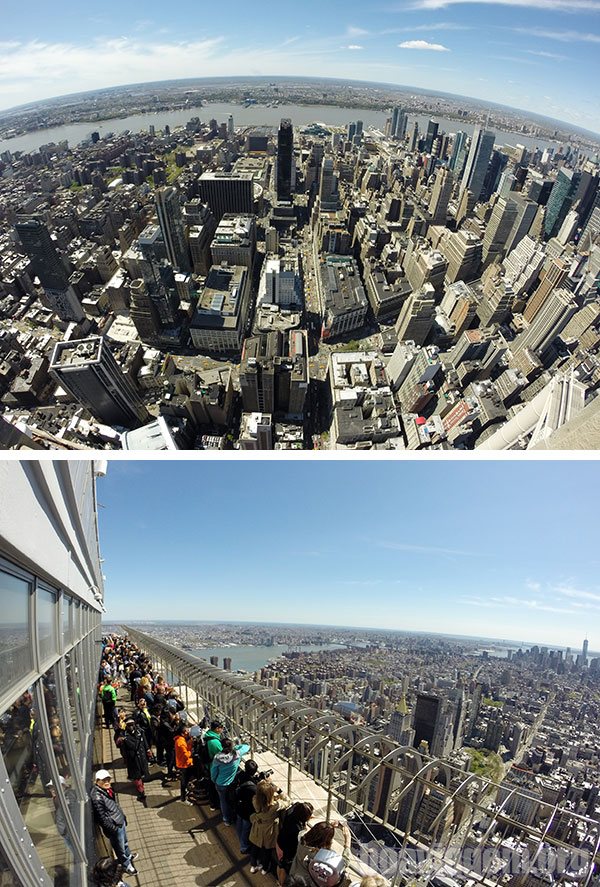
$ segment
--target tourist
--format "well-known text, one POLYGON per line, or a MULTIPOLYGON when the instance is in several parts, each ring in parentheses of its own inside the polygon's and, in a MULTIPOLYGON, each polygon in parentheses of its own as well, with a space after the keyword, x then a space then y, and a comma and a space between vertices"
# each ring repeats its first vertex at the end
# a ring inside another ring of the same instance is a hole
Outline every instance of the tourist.
POLYGON ((126 728, 121 750, 127 769, 127 776, 134 784, 137 790, 138 800, 145 801, 146 797, 144 785, 144 779, 148 779, 149 775, 148 760, 148 747, 144 736, 137 726, 133 718, 128 718, 126 722, 126 728))
POLYGON ((104 833, 110 842, 119 862, 128 874, 138 874, 133 862, 139 854, 131 852, 128 843, 126 829, 127 819, 116 798, 114 791, 111 786, 111 777, 108 771, 100 768, 95 775, 95 783, 90 792, 90 798, 93 811, 104 833))
POLYGON ((187 797, 187 789, 194 772, 194 763, 192 753, 193 741, 188 727, 181 725, 175 735, 174 740, 175 762, 180 780, 180 800, 188 804, 192 803, 187 797))
POLYGON ((298 847, 300 833, 304 830, 314 811, 313 805, 307 802, 295 802, 282 815, 276 845, 277 866, 278 866, 277 874, 280 885, 285 885, 298 847))
POLYGON ((111 729, 113 726, 113 720, 117 699, 117 693, 111 678, 109 677, 100 689, 100 696, 103 706, 105 725, 107 729, 111 729))
POLYGON ((207 781, 207 787, 209 798, 210 809, 214 811, 219 808, 219 797, 214 784, 210 776, 210 769, 214 755, 222 751, 221 736, 225 727, 219 720, 212 720, 209 730, 207 730, 202 739, 206 750, 206 754, 208 763, 209 777, 207 781))
POLYGON ((235 824, 236 814, 234 803, 234 784, 239 767, 242 761, 242 756, 250 750, 249 745, 245 744, 234 745, 230 738, 221 739, 222 751, 215 754, 212 760, 210 773, 211 779, 215 786, 219 797, 221 810, 224 824, 229 825, 235 824))
POLYGON ((310 873, 311 864, 319 851, 330 851, 330 855, 321 861, 332 870, 332 874, 338 873, 339 879, 331 883, 340 885, 349 883, 345 876, 345 869, 350 858, 351 833, 348 827, 343 821, 328 823, 322 821, 316 824, 304 835, 300 838, 297 850, 290 869, 288 883, 289 887, 314 887, 315 882, 310 873), (344 847, 341 855, 331 850, 336 828, 342 832, 344 847))
POLYGON ((281 790, 267 779, 263 779, 257 785, 257 789, 253 802, 255 812, 250 817, 251 827, 249 837, 250 841, 251 873, 254 873, 260 869, 262 875, 271 872, 273 860, 273 851, 276 845, 280 813, 287 805, 287 799, 283 797, 281 790))
POLYGON ((257 784, 259 780, 257 763, 253 760, 248 760, 243 763, 245 768, 240 768, 237 775, 235 793, 236 829, 240 844, 240 853, 245 854, 250 853, 249 835, 251 826, 250 817, 254 813, 253 800, 256 793, 257 784))

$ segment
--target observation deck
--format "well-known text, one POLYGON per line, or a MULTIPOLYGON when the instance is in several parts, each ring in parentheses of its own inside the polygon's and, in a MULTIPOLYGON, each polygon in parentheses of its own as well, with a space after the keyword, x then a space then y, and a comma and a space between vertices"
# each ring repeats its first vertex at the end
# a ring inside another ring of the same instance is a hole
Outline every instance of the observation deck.
MULTIPOLYGON (((552 804, 526 786, 504 780, 501 786, 444 760, 432 758, 332 714, 326 714, 253 681, 250 677, 222 670, 190 654, 139 631, 127 628, 130 639, 152 658, 156 666, 178 687, 190 715, 223 720, 229 734, 247 741, 261 769, 274 769, 273 779, 292 800, 309 800, 315 805, 315 819, 346 818, 352 831, 353 879, 375 871, 387 878, 391 886, 431 884, 435 887, 500 887, 539 887, 556 883, 581 887, 599 884, 600 823, 559 805, 552 804)), ((250 875, 248 859, 240 856, 235 830, 222 825, 220 816, 202 804, 190 808, 178 802, 178 784, 166 789, 147 785, 147 811, 136 799, 120 795, 129 820, 130 845, 140 852, 140 885, 165 883, 175 875, 184 884, 253 884, 265 876, 250 875)), ((126 777, 115 767, 118 783, 126 777)))

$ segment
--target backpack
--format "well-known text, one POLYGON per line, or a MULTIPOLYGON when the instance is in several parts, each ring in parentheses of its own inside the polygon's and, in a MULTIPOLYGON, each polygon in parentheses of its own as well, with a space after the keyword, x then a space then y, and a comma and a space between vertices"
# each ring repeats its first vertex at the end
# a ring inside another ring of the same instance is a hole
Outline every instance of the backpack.
POLYGON ((102 691, 102 702, 109 702, 113 701, 113 690, 112 686, 110 687, 104 687, 102 691))
POLYGON ((312 881, 318 887, 335 887, 340 884, 344 876, 346 865, 342 857, 334 851, 326 849, 319 849, 315 855, 308 862, 308 871, 312 881))

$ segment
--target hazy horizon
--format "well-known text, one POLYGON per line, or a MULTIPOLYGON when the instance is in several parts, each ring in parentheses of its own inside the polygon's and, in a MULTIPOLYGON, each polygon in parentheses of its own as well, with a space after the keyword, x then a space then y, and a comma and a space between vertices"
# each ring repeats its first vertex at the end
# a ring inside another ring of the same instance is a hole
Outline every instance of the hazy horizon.
MULTIPOLYGON (((223 620, 215 619, 207 620, 153 619, 141 620, 135 617, 108 620, 102 619, 103 626, 148 625, 218 625, 223 626, 232 625, 257 626, 291 628, 337 629, 347 631, 362 631, 370 633, 381 633, 398 634, 414 637, 419 636, 437 638, 447 638, 452 640, 481 641, 509 647, 515 647, 546 646, 552 649, 574 649, 568 645, 561 645, 541 642, 488 636, 456 634, 440 632, 429 632, 425 630, 407 630, 396 628, 373 627, 367 628, 357 625, 342 625, 330 623, 300 623, 239 620, 223 620)), ((230 644, 225 642, 216 646, 240 646, 234 642, 230 644)), ((595 651, 589 650, 589 655, 595 651)))
MULTIPOLYGON (((197 77, 131 82, 50 96, 22 104, 0 109, 0 119, 17 111, 31 110, 43 105, 63 102, 67 100, 99 93, 170 84, 207 84, 220 82, 224 84, 251 81, 263 81, 284 82, 290 80, 309 83, 312 81, 325 83, 350 84, 395 91, 401 94, 411 91, 419 95, 464 100, 473 104, 483 110, 488 106, 526 116, 533 122, 543 123, 547 126, 551 124, 557 124, 577 134, 600 139, 600 129, 595 131, 565 120, 550 117, 528 109, 504 104, 470 95, 422 88, 415 85, 332 77, 306 76, 278 74, 267 77, 256 75, 242 75, 235 77, 197 77)), ((444 108, 438 112, 431 112, 431 116, 436 117, 444 116, 444 108)))

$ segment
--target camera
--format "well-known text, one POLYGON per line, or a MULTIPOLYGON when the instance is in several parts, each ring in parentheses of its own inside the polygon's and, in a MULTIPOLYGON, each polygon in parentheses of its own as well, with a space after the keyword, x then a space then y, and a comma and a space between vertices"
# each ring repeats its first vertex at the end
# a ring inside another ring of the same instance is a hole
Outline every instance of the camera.
POLYGON ((269 769, 269 770, 259 772, 257 775, 259 781, 266 779, 273 775, 274 771, 273 769, 269 769))

